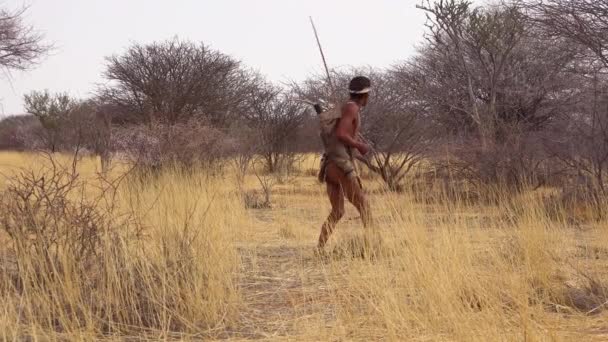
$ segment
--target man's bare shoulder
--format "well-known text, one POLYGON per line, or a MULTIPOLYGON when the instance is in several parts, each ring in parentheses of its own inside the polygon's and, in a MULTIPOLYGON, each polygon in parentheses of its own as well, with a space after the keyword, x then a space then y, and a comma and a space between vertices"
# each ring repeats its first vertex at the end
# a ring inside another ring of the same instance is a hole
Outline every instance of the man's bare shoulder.
POLYGON ((355 103, 351 101, 344 103, 342 107, 342 117, 356 117, 357 114, 359 110, 359 106, 355 103))

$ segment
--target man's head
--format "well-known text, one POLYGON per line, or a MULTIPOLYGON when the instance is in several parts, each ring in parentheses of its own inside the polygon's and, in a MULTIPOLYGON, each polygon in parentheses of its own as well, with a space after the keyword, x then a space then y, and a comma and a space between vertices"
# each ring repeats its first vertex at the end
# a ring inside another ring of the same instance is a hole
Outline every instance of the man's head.
POLYGON ((371 91, 371 82, 368 77, 361 76, 357 76, 350 81, 349 87, 349 91, 351 100, 358 102, 363 107, 367 105, 370 89, 371 91))

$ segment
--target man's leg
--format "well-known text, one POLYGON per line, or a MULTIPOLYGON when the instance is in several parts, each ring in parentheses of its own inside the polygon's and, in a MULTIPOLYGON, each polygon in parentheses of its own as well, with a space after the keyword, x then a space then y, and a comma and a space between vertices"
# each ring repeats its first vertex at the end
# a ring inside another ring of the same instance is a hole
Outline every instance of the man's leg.
POLYGON ((350 177, 345 180, 342 186, 344 190, 345 197, 356 207, 360 214, 364 228, 362 251, 362 258, 370 257, 376 254, 378 250, 378 244, 382 241, 380 236, 376 230, 372 229, 373 220, 369 203, 361 185, 360 180, 356 177, 350 177))
POLYGON ((318 245, 319 248, 323 248, 328 240, 334 229, 339 220, 343 217, 344 213, 344 194, 340 185, 338 184, 327 182, 327 193, 331 203, 332 210, 329 216, 324 224, 323 224, 319 238, 318 245))
POLYGON ((357 177, 349 177, 344 179, 342 183, 342 187, 344 190, 345 197, 354 205, 359 212, 364 226, 366 228, 370 227, 372 223, 372 216, 370 206, 366 196, 357 177))

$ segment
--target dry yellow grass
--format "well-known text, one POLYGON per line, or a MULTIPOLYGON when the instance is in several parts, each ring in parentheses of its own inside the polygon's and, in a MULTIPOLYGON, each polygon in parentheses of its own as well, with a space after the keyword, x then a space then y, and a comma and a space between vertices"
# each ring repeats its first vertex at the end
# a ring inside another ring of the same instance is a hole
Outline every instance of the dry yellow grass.
MULTIPOLYGON (((367 182, 377 223, 372 238, 366 240, 356 213, 350 206, 324 256, 315 256, 314 249, 320 226, 330 209, 321 186, 305 171, 317 166, 311 157, 301 167, 302 175, 275 188, 272 209, 246 210, 229 173, 223 178, 209 177, 202 171, 192 176, 169 171, 146 183, 130 181, 123 186, 119 204, 124 211, 133 211, 144 229, 144 237, 121 250, 119 261, 114 248, 106 245, 103 268, 95 269, 91 277, 105 281, 94 288, 72 281, 81 270, 75 269, 60 282, 50 282, 52 289, 18 289, 13 283, 15 257, 7 243, 2 246, 0 337, 9 341, 30 336, 35 340, 148 339, 197 340, 201 339, 335 341, 349 340, 478 341, 537 341, 608 340, 608 326, 604 303, 608 298, 608 228, 606 222, 572 222, 545 209, 542 192, 527 192, 512 199, 505 196, 499 205, 468 205, 453 201, 435 201, 444 195, 431 189, 422 193, 387 194, 373 179, 367 182), (99 311, 99 302, 108 303, 102 307, 117 311, 112 316, 99 311)), ((7 174, 17 166, 40 167, 34 155, 0 153, 0 172, 7 174)), ((88 159, 81 164, 82 175, 94 175, 96 160, 88 159)), ((257 189, 256 178, 248 174, 245 187, 249 190, 257 189)), ((66 254, 63 266, 74 267, 66 254)))

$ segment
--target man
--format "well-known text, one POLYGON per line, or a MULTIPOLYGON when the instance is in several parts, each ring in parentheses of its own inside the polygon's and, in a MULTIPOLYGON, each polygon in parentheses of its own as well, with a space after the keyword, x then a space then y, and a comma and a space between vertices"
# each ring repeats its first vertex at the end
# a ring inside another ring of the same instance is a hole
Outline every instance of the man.
POLYGON ((321 135, 325 151, 320 173, 320 180, 326 183, 328 196, 332 207, 332 211, 321 229, 318 244, 319 250, 324 247, 338 222, 344 216, 344 198, 348 199, 357 209, 361 216, 365 228, 369 227, 371 220, 371 212, 359 178, 354 160, 357 153, 364 155, 368 154, 369 148, 359 137, 360 125, 360 110, 367 105, 371 86, 370 80, 362 75, 352 79, 349 86, 350 100, 343 105, 333 118, 329 116, 324 118, 321 113, 322 130, 321 135))

